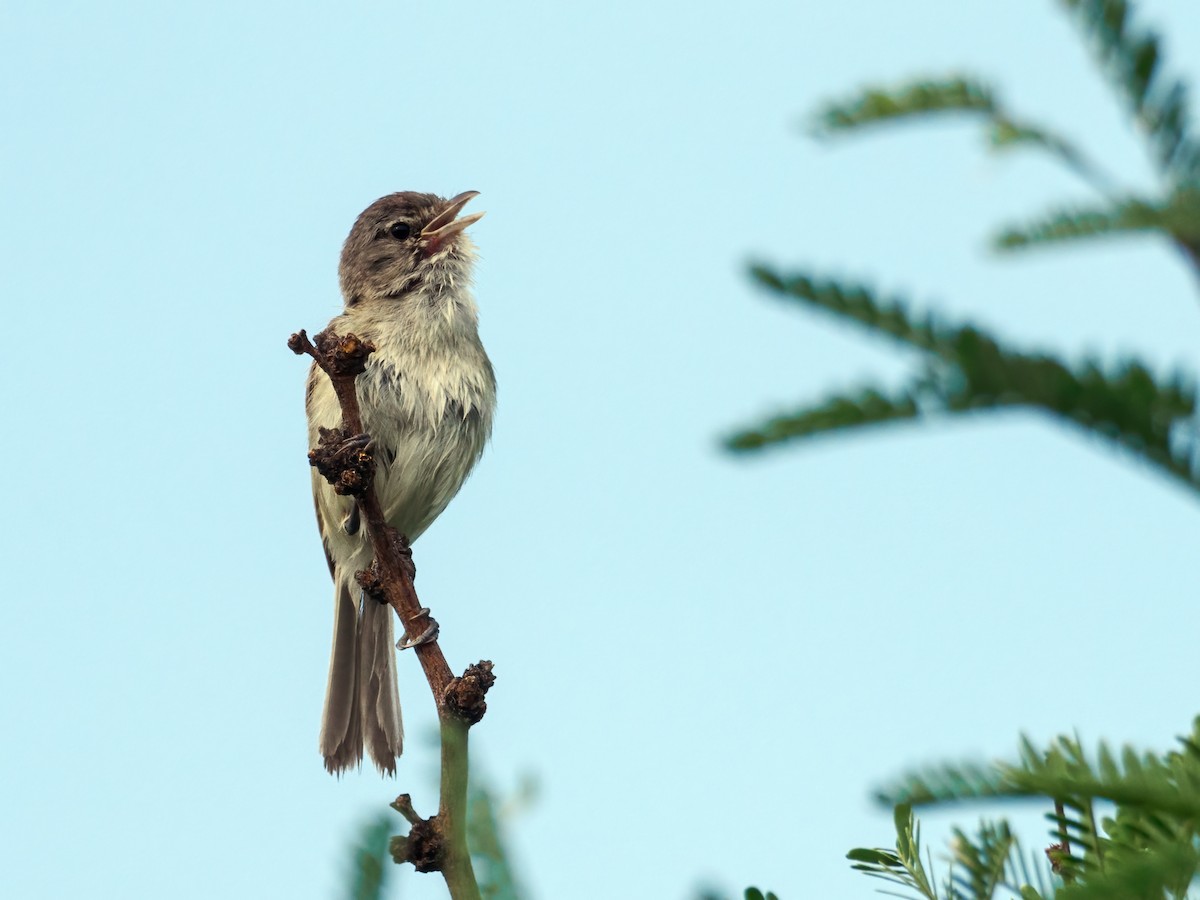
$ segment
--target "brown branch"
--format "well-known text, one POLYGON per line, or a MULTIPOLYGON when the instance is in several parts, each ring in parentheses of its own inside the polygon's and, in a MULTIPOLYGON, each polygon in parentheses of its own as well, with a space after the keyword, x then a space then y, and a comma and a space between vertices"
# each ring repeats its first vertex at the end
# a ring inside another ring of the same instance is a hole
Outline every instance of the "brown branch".
POLYGON ((466 839, 467 781, 468 765, 467 730, 481 718, 487 706, 483 696, 495 680, 489 660, 469 667, 462 678, 454 678, 437 641, 437 624, 417 599, 413 581, 415 572, 407 539, 388 525, 373 485, 374 463, 370 439, 365 433, 355 385, 374 346, 352 334, 340 336, 330 330, 319 333, 311 342, 303 329, 289 338, 288 345, 296 354, 308 354, 329 377, 342 410, 343 421, 340 429, 321 429, 320 445, 309 452, 310 461, 340 494, 354 496, 375 554, 370 570, 355 575, 369 596, 393 606, 404 628, 406 646, 413 647, 433 694, 439 718, 442 743, 439 812, 426 820, 416 814, 407 793, 391 804, 411 823, 409 836, 393 838, 392 852, 396 862, 411 862, 418 871, 441 871, 452 898, 480 898, 466 839))

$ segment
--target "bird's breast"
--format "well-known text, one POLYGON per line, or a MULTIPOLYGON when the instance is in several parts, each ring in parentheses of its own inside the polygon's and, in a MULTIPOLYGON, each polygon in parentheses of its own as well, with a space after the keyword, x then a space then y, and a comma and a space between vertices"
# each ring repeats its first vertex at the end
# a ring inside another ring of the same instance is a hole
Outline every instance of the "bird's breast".
POLYGON ((456 494, 480 456, 490 434, 495 395, 490 366, 472 366, 459 359, 427 358, 415 360, 378 359, 357 381, 365 428, 375 441, 378 466, 376 485, 388 522, 412 539, 424 531, 456 494))

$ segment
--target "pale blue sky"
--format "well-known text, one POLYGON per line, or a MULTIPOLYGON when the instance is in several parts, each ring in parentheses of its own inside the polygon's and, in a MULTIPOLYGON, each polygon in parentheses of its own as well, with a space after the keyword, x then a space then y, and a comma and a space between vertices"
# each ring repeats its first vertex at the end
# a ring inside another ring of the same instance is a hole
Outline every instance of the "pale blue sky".
MULTIPOLYGON (((416 548, 421 598, 434 608, 453 667, 490 657, 500 677, 474 744, 477 761, 504 791, 532 772, 542 793, 510 833, 530 898, 689 897, 702 882, 734 891, 754 882, 789 897, 869 895, 876 885, 848 871, 845 850, 890 839, 890 816, 867 802, 870 788, 905 766, 944 757, 1008 755, 1022 729, 1041 739, 1065 729, 1163 747, 1187 727, 1200 702, 1163 685, 1195 682, 1195 611, 1197 500, 1117 454, 1026 413, 823 441, 745 460, 722 454, 716 439, 731 427, 904 365, 894 351, 758 294, 743 275, 751 257, 852 275, 991 323, 1012 339, 1075 350, 1130 351, 1200 370, 1200 313, 1194 281, 1168 248, 1150 238, 997 261, 984 250, 989 227, 1086 193, 1072 178, 1036 156, 988 157, 977 129, 961 123, 895 130, 821 146, 798 129, 816 104, 864 83, 968 67, 997 82, 1011 106, 1081 138, 1136 186, 1149 183, 1147 162, 1056 5, 1048 0, 797 3, 213 3, 8 3, 0 14, 4 139, 0 145, 9 414, 6 626, 0 633, 2 897, 337 897, 356 828, 402 789, 432 809, 432 706, 413 658, 402 658, 401 683, 412 747, 393 783, 368 770, 336 782, 315 751, 331 624, 329 581, 312 520, 301 399, 305 365, 283 346, 290 331, 320 328, 336 310, 339 245, 360 208, 391 190, 480 191, 478 303, 502 392, 495 438, 474 478, 416 548)), ((1168 32, 1171 63, 1195 79, 1200 17, 1190 0, 1146 0, 1144 14, 1168 32)), ((440 881, 403 872, 404 897, 442 897, 440 881)))

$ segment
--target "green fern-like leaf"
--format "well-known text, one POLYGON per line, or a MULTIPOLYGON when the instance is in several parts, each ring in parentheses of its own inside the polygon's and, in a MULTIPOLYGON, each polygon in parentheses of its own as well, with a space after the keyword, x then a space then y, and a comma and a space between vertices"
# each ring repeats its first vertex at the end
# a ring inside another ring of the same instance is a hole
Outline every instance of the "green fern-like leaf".
POLYGON ((1126 857, 1102 871, 1095 871, 1062 887, 1056 896, 1060 900, 1127 900, 1131 898, 1188 897, 1188 889, 1200 868, 1200 854, 1192 837, 1191 841, 1160 842, 1134 855, 1126 857))
POLYGON ((1007 150, 1019 147, 1029 147, 1039 149, 1062 162, 1065 166, 1106 196, 1113 196, 1116 192, 1115 181, 1071 141, 1045 127, 1015 120, 998 108, 991 118, 988 136, 991 147, 996 150, 1007 150))
POLYGON ((992 242, 997 250, 1012 250, 1053 243, 1123 233, 1163 230, 1166 222, 1161 209, 1153 204, 1138 200, 1127 200, 1110 207, 1099 209, 1079 209, 1054 213, 1030 225, 1004 229, 992 242))
POLYGON ((1177 817, 1200 821, 1200 763, 1195 756, 1177 754, 1163 758, 1150 754, 1138 755, 1128 748, 1118 758, 1109 747, 1101 745, 1096 763, 1085 758, 1076 740, 1061 738, 1046 752, 1041 752, 1027 740, 1022 745, 1021 760, 1018 765, 1001 767, 1004 781, 1014 792, 1062 798, 1108 799, 1124 808, 1151 810, 1177 817))
POLYGON ((853 869, 894 884, 927 898, 945 897, 949 900, 988 900, 1006 894, 1037 900, 1052 893, 1052 881, 1046 861, 1029 866, 1019 840, 1004 822, 982 822, 974 835, 955 828, 949 872, 939 892, 932 870, 922 862, 918 825, 909 804, 898 804, 894 810, 897 849, 857 848, 847 854, 853 869))
POLYGON ((489 790, 477 783, 472 783, 469 788, 468 799, 467 832, 468 843, 476 869, 481 895, 488 900, 519 900, 520 894, 504 842, 492 794, 489 790))
POLYGON ((1029 123, 1015 121, 1007 116, 997 114, 991 121, 988 135, 989 143, 994 149, 1005 150, 1019 147, 1030 146, 1045 150, 1053 154, 1076 160, 1082 157, 1082 153, 1065 138, 1052 132, 1046 128, 1029 123))
POLYGON ((953 830, 954 838, 952 842, 953 858, 957 868, 952 878, 958 896, 975 900, 991 900, 1004 883, 1006 872, 1010 867, 1010 855, 1019 848, 1015 837, 1011 834, 1007 823, 982 823, 976 836, 970 837, 959 828, 953 830))
POLYGON ((1124 96, 1138 123, 1145 129, 1154 147, 1157 160, 1176 185, 1200 179, 1200 147, 1190 132, 1187 92, 1185 84, 1162 71, 1161 53, 1157 36, 1132 24, 1131 5, 1125 0, 1061 0, 1090 39, 1103 69, 1124 96))
POLYGON ((934 882, 921 857, 920 827, 913 814, 911 805, 898 803, 892 812, 896 834, 895 850, 859 848, 851 850, 846 857, 852 861, 853 869, 911 890, 928 900, 938 900, 938 893, 934 882))
POLYGON ((1109 206, 1098 209, 1081 209, 1059 212, 1029 226, 1006 229, 995 238, 994 245, 999 250, 1013 250, 1055 242, 1134 232, 1159 231, 1184 244, 1200 244, 1200 190, 1181 188, 1173 193, 1166 203, 1159 203, 1133 198, 1116 201, 1109 206))
POLYGON ((993 822, 984 820, 972 835, 958 828, 953 829, 951 870, 946 892, 953 897, 965 900, 990 900, 994 897, 1010 895, 1025 898, 1038 898, 1053 894, 1053 880, 1047 859, 1044 855, 1031 866, 1018 838, 1004 821, 993 822))
POLYGON ((766 265, 751 265, 750 272, 752 279, 780 298, 799 301, 805 306, 819 309, 855 323, 917 349, 936 353, 939 349, 939 334, 937 325, 931 316, 917 322, 909 315, 906 302, 900 298, 880 299, 872 288, 864 285, 846 284, 836 280, 814 278, 805 273, 784 275, 766 265))
POLYGON ((377 900, 382 897, 387 874, 392 865, 388 849, 392 822, 384 816, 364 827, 359 840, 353 849, 351 869, 351 881, 348 896, 356 900, 377 900))
MULTIPOLYGON (((1127 747, 1119 755, 1102 743, 1094 760, 1087 757, 1077 739, 1061 737, 1045 751, 1026 738, 1022 742, 1017 764, 944 764, 907 775, 875 796, 881 803, 919 805, 996 798, 1050 797, 1073 802, 1075 809, 1094 821, 1094 814, 1084 801, 1109 800, 1126 809, 1152 810, 1200 823, 1200 755, 1193 746, 1197 733, 1182 741, 1184 749, 1161 757, 1150 753, 1139 755, 1127 747)), ((1096 826, 1072 819, 1076 841, 1085 829, 1098 834, 1096 826)))
POLYGON ((886 806, 901 803, 913 806, 990 798, 1015 796, 1013 786, 994 765, 964 763, 932 766, 917 772, 908 773, 896 783, 876 793, 875 799, 886 806))
POLYGON ((1200 184, 1192 184, 1175 189, 1161 208, 1164 230, 1175 237, 1177 241, 1190 247, 1200 246, 1200 184))
POLYGON ((1151 868, 1159 872, 1161 886, 1169 895, 1185 896, 1192 874, 1200 870, 1200 861, 1191 853, 1173 856, 1177 848, 1195 848, 1196 837, 1195 826, 1191 823, 1143 809, 1119 807, 1115 818, 1105 819, 1104 830, 1110 836, 1107 842, 1108 871, 1134 871, 1136 877, 1145 877, 1144 864, 1151 860, 1151 868))
POLYGON ((889 398, 877 390, 868 388, 853 395, 832 396, 818 406, 808 408, 794 414, 782 415, 769 419, 757 427, 739 432, 726 439, 726 447, 736 451, 756 449, 769 444, 839 430, 916 418, 920 413, 911 392, 903 392, 889 398))
POLYGON ((817 113, 812 128, 815 134, 824 135, 856 129, 871 124, 943 113, 963 112, 991 114, 996 107, 991 88, 974 79, 959 76, 940 80, 923 80, 911 82, 895 88, 874 87, 865 89, 849 99, 827 105, 817 113))
MULTIPOLYGON (((1078 900, 1141 897, 1184 898, 1200 872, 1200 717, 1189 736, 1180 739, 1180 748, 1162 755, 1100 745, 1094 754, 1086 754, 1077 738, 1061 737, 1044 750, 1024 738, 1017 763, 936 767, 906 778, 880 795, 885 801, 900 797, 917 804, 983 799, 1045 797, 1055 801, 1056 811, 1048 815, 1054 844, 1048 851, 1063 883, 1053 887, 1042 861, 1031 866, 1005 823, 983 823, 974 836, 957 829, 952 845, 954 865, 946 892, 951 898, 991 898, 1002 889, 1028 900, 1050 896, 1078 900), (1115 816, 1099 821, 1097 805, 1101 800, 1114 804, 1115 816)), ((850 854, 857 870, 912 887, 908 868, 915 842, 906 844, 903 837, 918 832, 907 803, 897 807, 898 850, 856 850, 850 854)))
POLYGON ((926 79, 909 82, 893 88, 874 87, 865 89, 845 100, 828 104, 817 112, 813 118, 810 130, 816 136, 823 137, 876 125, 951 113, 980 117, 987 123, 990 144, 995 150, 1023 146, 1041 149, 1065 164, 1071 170, 1105 194, 1114 193, 1113 181, 1072 142, 1046 128, 1017 120, 1004 108, 994 90, 979 78, 965 75, 952 75, 941 79, 926 79))
POLYGON ((1039 409, 1133 453, 1196 490, 1200 490, 1200 437, 1183 427, 1190 424, 1198 403, 1194 386, 1180 375, 1162 382, 1137 360, 1106 367, 1089 360, 1069 367, 1051 356, 1013 350, 975 326, 952 326, 931 316, 915 318, 902 298, 879 298, 869 287, 813 278, 807 274, 785 275, 762 265, 751 268, 754 279, 775 295, 828 313, 917 350, 925 357, 922 371, 900 390, 868 388, 744 429, 727 440, 727 446, 736 451, 754 450, 775 443, 869 425, 948 414, 1021 407, 1039 409))

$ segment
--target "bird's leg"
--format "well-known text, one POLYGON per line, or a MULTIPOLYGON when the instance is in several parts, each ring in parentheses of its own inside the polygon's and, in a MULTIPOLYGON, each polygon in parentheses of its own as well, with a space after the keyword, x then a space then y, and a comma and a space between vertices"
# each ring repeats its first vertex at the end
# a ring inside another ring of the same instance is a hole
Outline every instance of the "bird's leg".
MULTIPOLYGON (((411 638, 406 637, 395 644, 400 651, 435 642, 439 634, 439 626, 427 607, 422 607, 406 619, 402 613, 401 618, 404 625, 406 635, 416 632, 423 622, 424 626, 416 636, 411 638)), ((369 595, 384 604, 388 601, 383 589, 383 583, 378 560, 373 560, 370 569, 356 573, 356 579, 369 595)), ((402 575, 411 584, 415 576, 415 567, 412 562, 411 551, 407 538, 389 526, 387 533, 403 568, 402 575)))
POLYGON ((415 638, 401 640, 397 644, 397 649, 401 650, 408 649, 436 641, 439 633, 439 626, 437 622, 430 614, 429 608, 421 607, 415 615, 405 623, 406 631, 415 630, 415 623, 422 619, 426 620, 426 625, 423 631, 415 638))
MULTIPOLYGON (((440 626, 430 614, 429 608, 422 607, 408 619, 403 619, 406 635, 415 632, 422 619, 426 625, 416 637, 403 639, 396 644, 399 650, 408 649, 437 641, 440 626)), ((393 530, 390 536, 404 568, 404 572, 410 583, 415 579, 416 570, 412 560, 411 546, 406 536, 393 530)))

